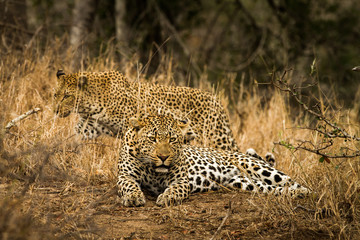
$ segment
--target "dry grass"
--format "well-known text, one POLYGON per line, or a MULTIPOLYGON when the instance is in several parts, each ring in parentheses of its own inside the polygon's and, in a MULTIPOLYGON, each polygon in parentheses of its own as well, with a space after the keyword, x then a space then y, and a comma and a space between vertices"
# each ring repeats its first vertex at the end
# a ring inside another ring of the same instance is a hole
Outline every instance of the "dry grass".
MULTIPOLYGON (((0 137, 0 233, 2 239, 90 238, 117 238, 131 239, 142 238, 166 239, 183 238, 211 238, 224 219, 230 199, 232 211, 215 237, 223 239, 235 239, 278 238, 282 239, 329 238, 354 239, 360 228, 360 182, 359 159, 334 160, 330 163, 319 163, 318 157, 306 152, 294 152, 282 147, 274 146, 273 142, 283 140, 316 139, 321 137, 309 131, 296 129, 300 125, 307 125, 309 120, 289 117, 289 107, 281 93, 274 91, 270 100, 264 104, 256 86, 246 88, 241 83, 229 98, 222 97, 223 104, 227 106, 229 101, 234 101, 236 110, 230 112, 231 124, 241 150, 251 147, 263 155, 272 148, 277 159, 277 167, 314 191, 316 195, 300 200, 267 196, 256 196, 246 193, 231 193, 227 192, 199 194, 193 196, 181 206, 161 209, 155 206, 152 197, 145 207, 130 209, 117 205, 114 188, 116 181, 116 163, 120 141, 105 137, 92 141, 82 141, 74 135, 73 128, 76 122, 76 114, 64 119, 57 118, 52 111, 52 90, 56 85, 55 74, 58 67, 67 70, 72 55, 63 50, 62 43, 57 41, 43 51, 30 49, 21 53, 14 52, 3 55, 0 70, 1 129, 11 120, 29 110, 39 106, 43 110, 21 121, 7 133, 1 130, 0 137)), ((110 51, 98 58, 90 60, 89 71, 99 71, 117 69, 118 64, 110 51)), ((159 70, 151 79, 166 84, 174 84, 174 67, 171 62, 167 62, 163 70, 159 70)), ((135 80, 137 71, 136 61, 129 61, 121 70, 135 80)), ((336 141, 333 152, 345 145, 355 148, 359 148, 359 143, 336 141)), ((359 131, 358 126, 351 125, 352 119, 338 119, 354 133, 359 131)), ((198 84, 204 89, 212 90, 205 73, 198 84)), ((234 77, 230 75, 222 82, 231 82, 234 77)), ((217 90, 223 96, 220 86, 217 90)))

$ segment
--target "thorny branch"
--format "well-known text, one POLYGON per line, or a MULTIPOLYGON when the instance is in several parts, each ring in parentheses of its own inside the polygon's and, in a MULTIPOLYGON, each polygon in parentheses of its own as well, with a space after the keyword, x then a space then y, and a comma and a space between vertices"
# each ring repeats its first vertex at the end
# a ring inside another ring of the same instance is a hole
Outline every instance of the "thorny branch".
POLYGON ((304 150, 318 155, 322 157, 321 159, 330 162, 329 158, 354 158, 360 156, 360 150, 351 149, 347 147, 340 148, 341 153, 336 154, 330 153, 329 149, 334 143, 333 139, 344 139, 344 141, 352 140, 355 141, 360 141, 360 138, 355 135, 349 134, 347 130, 337 124, 324 114, 319 107, 321 103, 318 100, 313 109, 309 107, 310 106, 301 100, 302 94, 298 93, 300 89, 313 87, 318 84, 316 82, 305 87, 299 87, 295 85, 290 85, 284 78, 291 69, 284 71, 280 78, 277 79, 271 78, 271 84, 281 91, 287 93, 309 114, 317 118, 319 122, 316 127, 303 127, 303 129, 307 129, 318 133, 323 136, 320 143, 313 143, 312 141, 304 140, 299 140, 299 142, 296 146, 284 141, 276 142, 273 144, 281 145, 293 150, 304 150))

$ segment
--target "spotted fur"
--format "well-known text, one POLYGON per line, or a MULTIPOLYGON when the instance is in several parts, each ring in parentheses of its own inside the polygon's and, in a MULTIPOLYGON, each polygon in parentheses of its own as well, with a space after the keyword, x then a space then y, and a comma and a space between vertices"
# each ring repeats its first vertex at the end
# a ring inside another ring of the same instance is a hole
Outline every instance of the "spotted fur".
POLYGON ((219 189, 224 187, 266 193, 297 195, 307 194, 309 190, 295 182, 288 176, 282 172, 272 167, 267 163, 247 154, 192 146, 183 144, 183 139, 190 122, 174 120, 171 116, 156 115, 146 117, 140 120, 136 119, 131 119, 131 125, 125 136, 124 144, 121 150, 118 165, 118 194, 124 206, 141 206, 145 204, 145 197, 142 190, 146 189, 157 195, 156 204, 161 206, 179 204, 192 193, 219 189))
POLYGON ((186 143, 195 138, 195 143, 201 146, 210 146, 219 149, 229 150, 237 148, 234 138, 230 129, 229 119, 225 110, 219 102, 216 96, 204 91, 187 87, 180 87, 166 86, 144 83, 130 81, 119 72, 114 71, 94 73, 86 72, 67 74, 60 70, 57 72, 58 81, 58 85, 54 95, 55 103, 54 110, 61 117, 66 117, 72 112, 77 112, 81 117, 75 130, 86 139, 90 139, 95 138, 102 134, 122 137, 127 129, 129 124, 129 118, 133 116, 141 117, 145 115, 154 114, 160 111, 175 118, 181 118, 185 117, 191 120, 190 127, 184 139, 186 143))

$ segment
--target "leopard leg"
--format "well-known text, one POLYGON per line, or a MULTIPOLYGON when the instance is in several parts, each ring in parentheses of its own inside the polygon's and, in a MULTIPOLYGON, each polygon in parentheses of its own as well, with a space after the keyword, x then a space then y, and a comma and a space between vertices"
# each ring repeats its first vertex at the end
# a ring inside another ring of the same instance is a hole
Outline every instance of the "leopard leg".
POLYGON ((286 195, 288 196, 302 198, 307 195, 311 192, 309 189, 304 187, 297 183, 291 181, 291 180, 281 186, 271 185, 254 178, 249 178, 245 176, 241 176, 237 175, 232 178, 226 186, 238 189, 249 191, 266 193, 273 194, 276 196, 281 195, 286 195))
POLYGON ((163 193, 159 195, 155 203, 159 206, 168 206, 181 204, 183 200, 187 199, 190 193, 190 186, 188 182, 189 181, 184 181, 174 184, 170 185, 163 193))
POLYGON ((98 137, 103 134, 110 136, 114 136, 113 132, 110 130, 105 126, 94 119, 90 118, 86 119, 84 118, 80 118, 75 128, 76 133, 80 135, 81 135, 83 139, 94 139, 98 137))
POLYGON ((289 180, 287 183, 282 186, 281 186, 274 188, 273 193, 276 195, 288 195, 292 197, 297 197, 302 198, 307 195, 311 193, 311 190, 305 187, 304 187, 297 183, 292 181, 293 180, 289 180))
POLYGON ((127 207, 137 206, 141 206, 145 205, 146 200, 144 195, 139 185, 135 180, 128 176, 119 176, 117 184, 118 186, 118 195, 120 198, 121 204, 127 207))
POLYGON ((275 187, 268 185, 265 183, 261 181, 254 178, 250 178, 246 176, 240 175, 236 175, 229 180, 228 184, 225 184, 226 187, 230 187, 247 191, 251 191, 258 192, 267 193, 273 190, 275 187))
POLYGON ((144 169, 140 162, 131 156, 128 155, 125 151, 121 151, 119 156, 118 167, 118 179, 117 183, 118 189, 118 195, 120 198, 121 203, 125 206, 142 206, 146 203, 144 194, 141 189, 141 184, 143 181, 142 177, 144 173, 143 170, 144 169))

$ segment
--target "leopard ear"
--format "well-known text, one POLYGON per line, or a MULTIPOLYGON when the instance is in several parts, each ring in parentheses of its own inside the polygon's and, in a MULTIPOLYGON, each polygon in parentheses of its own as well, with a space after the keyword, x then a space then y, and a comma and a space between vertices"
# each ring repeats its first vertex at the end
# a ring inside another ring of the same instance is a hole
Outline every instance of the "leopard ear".
POLYGON ((183 120, 178 120, 178 125, 180 128, 182 135, 184 138, 184 143, 186 144, 190 144, 191 141, 195 139, 197 135, 195 133, 190 125, 190 120, 186 119, 181 119, 183 120))
POLYGON ((66 75, 62 69, 59 69, 56 74, 56 75, 59 80, 62 75, 66 75))
POLYGON ((82 89, 86 89, 88 82, 88 80, 86 76, 82 75, 83 76, 79 76, 78 81, 78 85, 79 89, 84 90, 82 89))
POLYGON ((190 125, 190 119, 189 121, 186 117, 185 119, 181 119, 177 120, 177 123, 181 130, 183 136, 186 136, 184 135, 188 132, 190 125))

